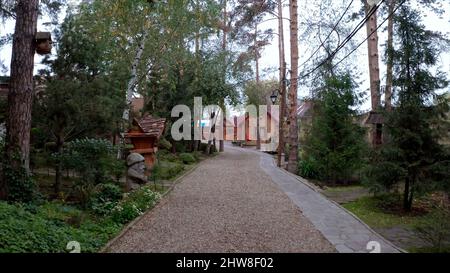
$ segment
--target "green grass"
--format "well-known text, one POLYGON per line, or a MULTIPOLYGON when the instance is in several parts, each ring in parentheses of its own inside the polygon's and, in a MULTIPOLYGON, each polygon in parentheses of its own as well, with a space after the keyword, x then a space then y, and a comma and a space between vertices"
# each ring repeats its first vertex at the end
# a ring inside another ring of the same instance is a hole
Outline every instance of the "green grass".
POLYGON ((351 191, 360 190, 364 189, 364 187, 362 186, 339 186, 337 187, 327 187, 325 191, 326 192, 335 193, 339 193, 351 191))
POLYGON ((422 217, 426 217, 426 215, 422 216, 418 216, 397 214, 387 212, 380 208, 380 203, 382 201, 374 197, 364 197, 358 200, 343 205, 346 209, 353 213, 357 216, 368 225, 374 228, 387 228, 397 226, 411 228, 419 222, 422 217))
MULTIPOLYGON (((421 248, 409 248, 408 251, 410 253, 436 253, 439 252, 435 249, 437 248, 429 247, 423 247, 421 248)), ((440 253, 450 253, 450 247, 445 247, 447 248, 441 249, 440 253)))

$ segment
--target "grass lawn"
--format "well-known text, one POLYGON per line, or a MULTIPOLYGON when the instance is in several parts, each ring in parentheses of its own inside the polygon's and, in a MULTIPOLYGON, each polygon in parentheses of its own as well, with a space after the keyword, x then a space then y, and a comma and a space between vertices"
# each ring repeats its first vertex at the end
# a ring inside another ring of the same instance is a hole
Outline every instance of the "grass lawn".
MULTIPOLYGON (((396 196, 384 196, 380 197, 368 196, 362 197, 354 201, 344 204, 343 207, 353 213, 373 229, 398 246, 410 252, 434 253, 437 252, 450 252, 450 245, 444 247, 439 251, 420 238, 418 233, 415 232, 415 228, 425 222, 432 223, 437 221, 432 212, 434 212, 431 205, 435 200, 433 195, 415 201, 415 207, 412 212, 408 213, 403 212, 401 208, 401 198, 396 196)), ((444 228, 448 235, 448 225, 444 228)), ((436 228, 433 223, 430 228, 436 228)))
POLYGON ((368 197, 363 197, 357 200, 343 205, 346 209, 350 211, 356 215, 367 224, 372 227, 377 228, 387 228, 395 226, 409 227, 412 228, 422 217, 426 217, 426 215, 422 216, 403 214, 396 214, 387 212, 380 208, 380 204, 381 200, 371 196, 366 196, 368 197))

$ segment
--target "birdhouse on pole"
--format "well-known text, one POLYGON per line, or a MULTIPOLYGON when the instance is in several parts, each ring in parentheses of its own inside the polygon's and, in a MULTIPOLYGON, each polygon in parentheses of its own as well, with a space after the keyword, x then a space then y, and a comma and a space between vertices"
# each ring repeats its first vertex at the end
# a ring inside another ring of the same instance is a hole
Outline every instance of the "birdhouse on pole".
POLYGON ((36 35, 35 39, 36 41, 36 52, 40 55, 46 55, 51 53, 52 47, 52 43, 51 33, 49 32, 37 32, 36 35))

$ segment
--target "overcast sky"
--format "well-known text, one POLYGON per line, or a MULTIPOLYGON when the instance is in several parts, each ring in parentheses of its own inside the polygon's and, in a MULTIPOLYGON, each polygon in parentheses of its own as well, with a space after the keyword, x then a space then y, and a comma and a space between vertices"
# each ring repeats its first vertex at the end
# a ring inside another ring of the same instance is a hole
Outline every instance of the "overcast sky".
MULTIPOLYGON (((278 78, 278 70, 279 65, 278 54, 278 39, 275 35, 273 42, 264 51, 261 60, 261 70, 268 68, 274 68, 273 72, 267 73, 264 78, 278 78)), ((425 25, 431 30, 446 32, 450 31, 450 6, 447 2, 445 5, 445 13, 440 19, 434 13, 428 13, 424 20, 425 25)), ((368 71, 367 44, 360 47, 358 51, 354 53, 350 60, 357 63, 359 71, 362 73, 362 81, 361 90, 369 90, 368 71)), ((310 46, 310 41, 299 40, 300 59, 300 63, 304 62, 316 48, 310 46)), ((448 52, 440 56, 441 64, 441 70, 450 74, 450 53, 448 52)), ((289 36, 289 22, 285 19, 285 30, 286 60, 289 66, 290 61, 289 36)), ((0 58, 5 65, 9 66, 11 55, 11 45, 2 48, 0 58)), ((14 29, 14 22, 10 20, 0 26, 0 37, 8 33, 12 33, 14 29)), ((260 28, 271 28, 278 32, 277 20, 269 20, 261 25, 260 28)), ((366 29, 362 28, 360 32, 353 38, 357 44, 364 40, 367 36, 366 29)), ((39 31, 52 31, 52 27, 44 26, 46 19, 44 18, 39 20, 38 27, 39 31)), ((380 72, 382 77, 381 81, 383 86, 385 79, 386 67, 380 59, 380 72)), ((35 71, 43 68, 44 66, 40 64, 43 58, 36 54, 35 61, 35 71)), ((386 42, 386 33, 380 33, 380 53, 385 49, 381 46, 386 42)), ((360 1, 355 1, 350 12, 357 12, 360 8, 360 1)), ((300 86, 299 91, 299 97, 303 97, 309 94, 308 90, 300 86)), ((361 110, 369 110, 371 101, 367 101, 361 108, 361 110)), ((289 18, 289 9, 285 6, 283 16, 289 18)), ((347 50, 351 50, 353 46, 347 45, 347 50)), ((9 71, 5 72, 0 72, 3 75, 8 75, 9 71)), ((343 4, 347 4, 351 0, 345 0, 343 4)), ((300 19, 304 15, 300 9, 300 19)), ((384 18, 380 18, 378 23, 381 23, 384 18)), ((64 13, 60 15, 61 19, 64 17, 64 13)), ((341 0, 336 0, 336 2, 342 3, 341 0)))

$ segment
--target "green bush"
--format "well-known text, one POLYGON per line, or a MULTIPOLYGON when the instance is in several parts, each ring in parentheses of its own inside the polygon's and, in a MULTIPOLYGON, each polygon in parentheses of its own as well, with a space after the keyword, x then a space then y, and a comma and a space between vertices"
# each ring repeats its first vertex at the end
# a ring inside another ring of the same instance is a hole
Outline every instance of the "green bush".
POLYGON ((172 148, 172 144, 167 140, 165 138, 161 138, 163 139, 160 139, 158 143, 158 147, 161 149, 170 150, 172 148))
POLYGON ((158 159, 162 161, 175 162, 180 162, 180 159, 176 155, 169 152, 165 152, 167 153, 159 153, 158 155, 158 159))
POLYGON ((376 194, 383 193, 390 193, 395 187, 399 181, 401 181, 406 173, 400 166, 392 162, 384 161, 385 162, 380 162, 370 165, 363 169, 363 183, 371 192, 376 194))
POLYGON ((27 203, 36 201, 40 198, 39 194, 37 190, 37 186, 35 182, 30 175, 28 175, 24 169, 16 170, 7 165, 3 165, 3 170, 4 178, 8 184, 8 201, 13 202, 27 203))
POLYGON ((143 187, 131 193, 127 196, 114 207, 111 217, 115 223, 125 224, 133 220, 141 215, 146 211, 154 206, 162 196, 158 193, 154 192, 147 187, 143 187))
POLYGON ((124 163, 116 159, 116 150, 109 141, 98 139, 81 139, 69 143, 65 152, 61 155, 55 154, 54 156, 59 158, 63 163, 64 169, 71 169, 77 172, 79 176, 75 183, 74 188, 82 205, 86 207, 90 200, 96 186, 100 184, 111 183, 113 179, 118 180, 125 171, 124 163))
POLYGON ((90 201, 90 206, 94 213, 101 215, 106 215, 110 214, 112 210, 122 198, 123 194, 122 189, 118 186, 114 184, 101 184, 98 188, 94 193, 90 201))
POLYGON ((442 252, 450 247, 450 212, 448 209, 441 207, 437 207, 430 213, 429 217, 424 217, 419 223, 415 225, 415 231, 418 236, 425 241, 429 243, 433 248, 435 252, 442 252))
MULTIPOLYGON (((3 179, 7 182, 8 197, 7 201, 12 202, 28 203, 39 200, 40 196, 37 190, 37 186, 35 182, 32 178, 26 171, 23 167, 18 169, 12 167, 10 162, 6 162, 5 157, 5 142, 2 140, 0 140, 0 172, 3 172, 3 179)), ((19 155, 15 153, 14 159, 19 161, 19 155)))
POLYGON ((94 222, 87 218, 83 220, 75 225, 72 224, 74 218, 80 218, 82 212, 74 208, 55 203, 49 203, 36 208, 37 213, 32 213, 20 205, 11 205, 4 202, 0 202, 0 237, 0 252, 5 253, 62 253, 67 252, 66 247, 68 242, 73 241, 78 241, 81 245, 81 251, 89 253, 96 252, 109 240, 119 232, 121 226, 105 218, 94 222))
POLYGON ((301 160, 298 165, 298 171, 299 175, 305 178, 312 179, 320 179, 320 171, 319 167, 315 161, 310 158, 309 159, 301 160))
POLYGON ((183 153, 179 155, 179 157, 184 164, 192 164, 196 162, 196 159, 193 154, 187 153, 183 153))
POLYGON ((186 151, 186 144, 182 141, 180 142, 176 142, 174 143, 175 149, 177 153, 185 153, 186 151))
POLYGON ((153 169, 153 173, 155 179, 169 180, 175 177, 182 172, 183 172, 185 167, 182 163, 175 162, 159 161, 155 166, 153 169))
POLYGON ((200 161, 201 157, 202 153, 201 155, 201 152, 197 151, 194 151, 192 154, 194 157, 196 161, 200 161))

